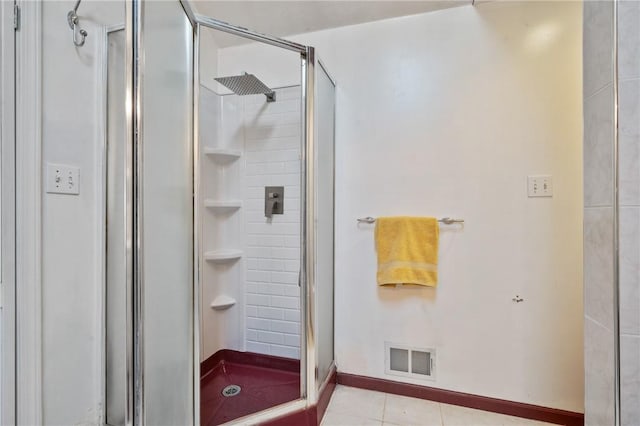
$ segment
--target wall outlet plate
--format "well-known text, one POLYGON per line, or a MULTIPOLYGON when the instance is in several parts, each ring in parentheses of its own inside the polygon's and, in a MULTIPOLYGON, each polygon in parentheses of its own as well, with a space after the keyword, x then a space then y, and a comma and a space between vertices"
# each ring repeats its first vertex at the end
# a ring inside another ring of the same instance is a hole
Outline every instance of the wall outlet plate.
POLYGON ((527 179, 527 187, 528 197, 553 197, 553 181, 551 175, 530 175, 527 179))
POLYGON ((75 195, 79 195, 79 168, 74 166, 47 163, 46 172, 46 192, 51 193, 75 195))

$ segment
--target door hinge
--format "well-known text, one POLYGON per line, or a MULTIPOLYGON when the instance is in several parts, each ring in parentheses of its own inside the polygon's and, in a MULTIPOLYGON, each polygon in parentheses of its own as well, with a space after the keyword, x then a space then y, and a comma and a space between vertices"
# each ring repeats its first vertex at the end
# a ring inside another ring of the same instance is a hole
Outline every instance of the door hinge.
POLYGON ((14 30, 17 31, 20 29, 20 9, 19 5, 15 4, 14 5, 14 30))

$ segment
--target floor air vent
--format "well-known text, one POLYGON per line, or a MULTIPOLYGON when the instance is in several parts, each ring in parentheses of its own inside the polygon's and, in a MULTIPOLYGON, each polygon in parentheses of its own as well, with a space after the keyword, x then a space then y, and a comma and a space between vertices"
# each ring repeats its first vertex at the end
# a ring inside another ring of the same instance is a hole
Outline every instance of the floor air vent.
POLYGON ((385 345, 385 371, 387 374, 434 380, 435 378, 435 349, 429 349, 417 348, 387 342, 385 345))

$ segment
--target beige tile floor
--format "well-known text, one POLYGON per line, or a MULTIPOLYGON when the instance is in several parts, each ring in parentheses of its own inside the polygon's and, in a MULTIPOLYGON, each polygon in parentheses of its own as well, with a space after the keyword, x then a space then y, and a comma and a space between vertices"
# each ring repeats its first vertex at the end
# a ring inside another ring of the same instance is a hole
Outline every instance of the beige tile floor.
POLYGON ((446 426, 539 426, 550 424, 541 422, 435 402, 419 399, 337 385, 322 422, 322 426, 397 425, 446 426))

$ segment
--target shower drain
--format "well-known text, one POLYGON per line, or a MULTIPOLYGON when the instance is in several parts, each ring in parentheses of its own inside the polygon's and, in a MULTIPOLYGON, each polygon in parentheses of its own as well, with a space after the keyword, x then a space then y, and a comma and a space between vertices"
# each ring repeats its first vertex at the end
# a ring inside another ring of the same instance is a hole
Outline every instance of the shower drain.
POLYGON ((222 395, 226 397, 230 397, 235 396, 239 394, 241 390, 241 387, 237 385, 230 385, 225 387, 222 391, 222 395))

